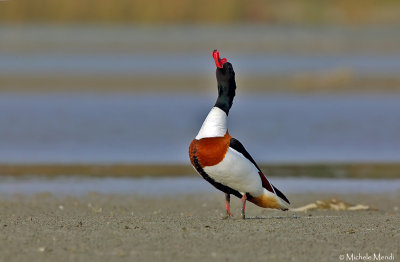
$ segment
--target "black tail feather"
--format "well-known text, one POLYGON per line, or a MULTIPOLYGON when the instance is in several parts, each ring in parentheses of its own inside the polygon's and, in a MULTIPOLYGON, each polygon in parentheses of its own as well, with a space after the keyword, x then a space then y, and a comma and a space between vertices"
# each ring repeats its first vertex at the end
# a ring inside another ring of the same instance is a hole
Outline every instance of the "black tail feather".
POLYGON ((276 195, 277 193, 278 198, 279 197, 289 204, 290 204, 290 203, 286 196, 278 189, 274 186, 272 187, 274 188, 276 195))

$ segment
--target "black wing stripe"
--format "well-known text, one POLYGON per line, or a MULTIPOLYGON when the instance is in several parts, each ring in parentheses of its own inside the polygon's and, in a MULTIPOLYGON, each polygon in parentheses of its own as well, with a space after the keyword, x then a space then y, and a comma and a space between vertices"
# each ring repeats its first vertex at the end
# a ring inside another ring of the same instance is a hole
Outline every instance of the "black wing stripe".
POLYGON ((236 139, 235 138, 231 138, 230 140, 230 144, 229 146, 235 150, 239 152, 246 158, 254 164, 259 171, 261 171, 257 164, 251 156, 246 150, 242 144, 236 139))
POLYGON ((274 187, 275 192, 277 195, 279 197, 289 204, 290 204, 290 203, 286 196, 278 189, 274 186, 272 184, 273 189, 274 187))

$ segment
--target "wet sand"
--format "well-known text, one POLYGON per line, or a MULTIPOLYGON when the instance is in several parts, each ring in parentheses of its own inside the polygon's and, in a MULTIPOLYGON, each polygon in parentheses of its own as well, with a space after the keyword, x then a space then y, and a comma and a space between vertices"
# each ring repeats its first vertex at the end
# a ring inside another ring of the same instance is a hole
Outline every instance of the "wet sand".
POLYGON ((83 197, 63 197, 42 193, 31 197, 18 195, 0 198, 0 261, 251 261, 340 261, 339 255, 347 255, 393 255, 396 262, 400 257, 400 192, 384 195, 380 194, 336 195, 309 194, 289 195, 294 208, 305 204, 334 197, 353 204, 364 204, 376 207, 378 211, 331 211, 287 212, 262 209, 249 203, 247 209, 248 220, 238 219, 240 212, 240 200, 232 198, 232 213, 237 216, 226 220, 222 219, 224 208, 224 196, 220 194, 185 195, 162 197, 150 197, 127 195, 104 195, 93 193, 83 197))

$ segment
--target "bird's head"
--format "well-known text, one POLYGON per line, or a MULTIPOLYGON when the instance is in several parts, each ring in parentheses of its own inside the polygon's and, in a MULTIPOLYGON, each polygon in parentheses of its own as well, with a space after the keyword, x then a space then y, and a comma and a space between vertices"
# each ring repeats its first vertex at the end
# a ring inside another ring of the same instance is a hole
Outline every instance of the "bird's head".
POLYGON ((235 94, 236 86, 235 77, 235 73, 232 64, 228 62, 226 58, 221 59, 219 56, 219 51, 214 49, 213 56, 217 68, 216 71, 216 76, 218 84, 218 99, 216 105, 224 110, 228 114, 230 108, 231 108, 235 94))

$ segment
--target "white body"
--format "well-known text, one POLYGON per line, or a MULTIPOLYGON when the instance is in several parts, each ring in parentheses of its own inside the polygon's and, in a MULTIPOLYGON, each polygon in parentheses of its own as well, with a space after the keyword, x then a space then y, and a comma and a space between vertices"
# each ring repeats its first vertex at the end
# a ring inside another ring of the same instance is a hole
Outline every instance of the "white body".
POLYGON ((264 189, 257 168, 247 159, 240 153, 229 147, 224 159, 219 163, 217 165, 204 167, 204 170, 208 175, 216 181, 238 191, 243 195, 245 193, 249 193, 255 197, 262 195, 264 193, 264 189))

